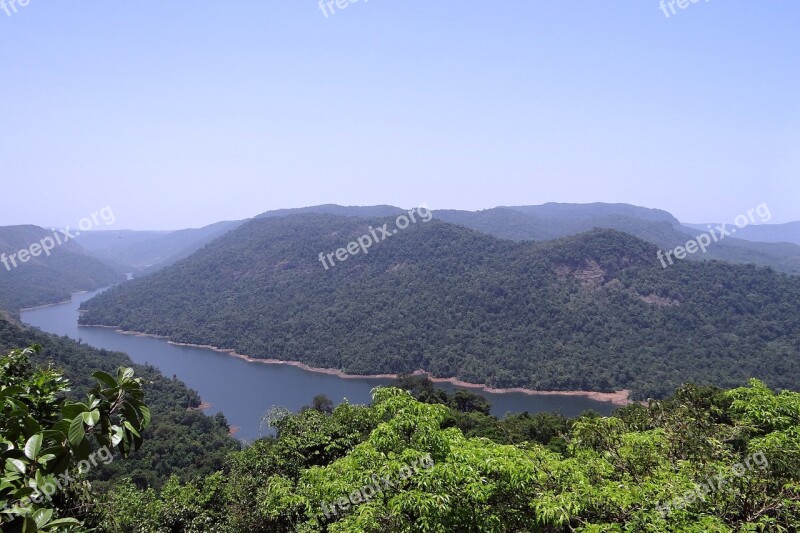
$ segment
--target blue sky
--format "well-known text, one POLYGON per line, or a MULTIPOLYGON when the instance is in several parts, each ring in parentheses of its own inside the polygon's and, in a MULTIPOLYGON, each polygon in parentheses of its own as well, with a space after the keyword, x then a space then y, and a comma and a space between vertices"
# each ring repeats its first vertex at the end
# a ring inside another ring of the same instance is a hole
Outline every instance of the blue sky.
POLYGON ((800 218, 800 2, 711 1, 691 4, 667 18, 656 0, 588 2, 575 0, 488 2, 362 0, 325 17, 315 0, 208 1, 204 0, 148 0, 107 2, 31 0, 10 17, 0 10, 0 199, 0 224, 67 225, 108 205, 115 211, 117 228, 172 229, 252 216, 269 209, 327 203, 417 205, 469 209, 549 202, 625 202, 668 210, 684 221, 728 220, 765 201, 777 223, 800 218))

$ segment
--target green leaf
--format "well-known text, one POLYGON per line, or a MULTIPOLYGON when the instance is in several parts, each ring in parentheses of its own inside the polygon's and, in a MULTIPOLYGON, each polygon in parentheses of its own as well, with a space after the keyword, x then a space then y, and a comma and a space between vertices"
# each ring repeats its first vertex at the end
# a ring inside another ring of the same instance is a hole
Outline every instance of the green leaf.
POLYGON ((52 517, 53 513, 53 509, 46 509, 42 508, 44 509, 39 509, 32 515, 38 527, 41 528, 49 522, 52 517))
POLYGON ((34 460, 38 455, 41 448, 43 436, 37 433, 29 438, 25 446, 24 451, 25 454, 29 459, 34 460))
POLYGON ((26 516, 24 520, 22 531, 24 533, 34 533, 38 532, 38 527, 35 521, 31 516, 26 516))
POLYGON ((123 441, 124 435, 124 431, 121 427, 117 426, 112 426, 111 430, 113 434, 111 439, 112 447, 116 447, 123 441))
POLYGON ((15 471, 21 474, 24 474, 26 470, 26 466, 25 463, 18 459, 6 459, 6 470, 11 471, 15 471))
POLYGON ((83 420, 82 416, 78 416, 73 419, 70 425, 68 435, 69 441, 72 446, 77 447, 83 441, 85 434, 83 420))
POLYGON ((139 410, 142 416, 142 428, 149 427, 151 420, 151 412, 149 408, 145 406, 140 406, 139 410))
POLYGON ((82 418, 84 423, 86 423, 90 427, 94 427, 100 419, 100 414, 98 410, 92 410, 94 411, 86 412, 82 413, 82 418))
POLYGON ((51 521, 47 525, 48 529, 63 526, 79 526, 81 523, 77 519, 73 518, 62 518, 51 521))
POLYGON ((2 399, 11 396, 15 396, 24 393, 26 390, 19 386, 10 386, 3 388, 0 392, 0 399, 2 399))
POLYGON ((124 425, 131 433, 137 437, 141 436, 140 435, 139 433, 133 425, 128 421, 124 421, 124 425))
POLYGON ((37 462, 41 464, 45 464, 50 461, 56 458, 56 455, 48 453, 49 454, 44 454, 40 455, 37 459, 37 462))
POLYGON ((65 418, 72 419, 76 417, 87 410, 85 406, 79 403, 65 403, 62 408, 62 416, 65 418))
POLYGON ((117 381, 113 377, 106 373, 101 371, 98 371, 92 374, 92 376, 99 381, 105 385, 110 388, 114 388, 118 387, 117 381))

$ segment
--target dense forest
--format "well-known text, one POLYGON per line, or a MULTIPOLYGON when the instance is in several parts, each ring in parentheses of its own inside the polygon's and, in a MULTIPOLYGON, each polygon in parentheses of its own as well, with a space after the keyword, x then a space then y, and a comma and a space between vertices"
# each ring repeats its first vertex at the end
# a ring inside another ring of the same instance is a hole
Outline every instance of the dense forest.
MULTIPOLYGON (((269 420, 278 433, 228 456, 220 470, 184 481, 173 475, 161 488, 141 488, 128 478, 119 478, 112 489, 99 494, 86 484, 77 492, 74 482, 48 501, 37 495, 53 476, 40 434, 18 439, 21 459, 8 459, 0 494, 7 531, 81 531, 162 533, 181 532, 436 532, 475 531, 498 532, 695 532, 796 531, 800 521, 800 392, 775 393, 757 379, 734 391, 685 385, 669 398, 624 407, 608 418, 589 413, 568 421, 553 415, 520 415, 500 421, 486 414, 486 401, 466 391, 449 395, 434 390, 428 381, 405 377, 398 388, 375 388, 371 406, 343 404, 335 408, 323 397, 314 398, 313 405, 295 414, 275 410, 269 420), (35 477, 24 466, 28 459, 42 462, 35 477), (32 489, 10 491, 27 479, 32 489), (16 503, 31 493, 31 504, 16 503)), ((0 398, 9 406, 8 392, 25 384, 29 392, 13 401, 44 423, 48 413, 57 420, 58 401, 48 391, 64 387, 58 374, 25 367, 19 351, 0 357, 0 398)), ((137 399, 141 382, 130 368, 115 375, 93 374, 103 384, 92 394, 133 395, 132 404, 144 413, 148 408, 137 399)), ((90 412, 71 420, 69 446, 73 445, 72 427, 81 427, 76 443, 97 423, 90 412)), ((12 438, 8 425, 20 412, 6 409, 0 415, 4 438, 12 438)), ((113 404, 95 400, 101 420, 115 420, 113 404)), ((61 413, 77 412, 79 404, 65 404, 61 413)))
POLYGON ((34 345, 42 345, 42 351, 32 356, 32 362, 40 366, 49 366, 61 372, 71 383, 68 398, 83 398, 94 384, 92 373, 98 370, 113 373, 118 367, 131 367, 143 381, 145 400, 152 412, 152 422, 144 434, 144 445, 126 461, 116 461, 91 470, 91 477, 99 488, 106 487, 107 481, 125 476, 138 486, 160 486, 172 474, 185 481, 220 469, 226 456, 231 451, 239 449, 239 443, 228 435, 229 427, 221 413, 210 418, 197 409, 200 403, 199 395, 178 380, 165 377, 154 367, 133 364, 126 354, 95 349, 66 338, 43 333, 36 329, 24 327, 0 316, 0 353, 4 354, 12 348, 34 345))
POLYGON ((254 219, 167 269, 112 289, 85 303, 81 322, 167 336, 178 342, 214 345, 254 357, 301 361, 313 366, 340 369, 353 374, 408 373, 421 368, 438 377, 452 377, 496 387, 524 387, 542 390, 633 390, 633 398, 664 397, 686 382, 736 388, 753 376, 777 388, 794 388, 800 379, 800 278, 764 268, 718 262, 680 262, 665 269, 657 259, 655 245, 611 229, 540 243, 503 240, 440 221, 413 224, 389 239, 326 270, 317 258, 320 253, 334 251, 369 231, 364 219, 328 215, 302 214, 254 219))
POLYGON ((69 300, 72 293, 87 290, 92 290, 123 281, 125 277, 101 261, 88 255, 84 250, 71 239, 55 246, 45 254, 41 248, 41 239, 52 239, 45 244, 53 243, 53 232, 32 225, 0 227, 0 258, 5 259, 5 263, 0 263, 0 308, 15 314, 22 308, 69 300), (16 257, 20 250, 26 250, 33 244, 40 247, 35 257, 28 256, 25 263, 20 262, 16 257))
MULTIPOLYGON (((708 231, 707 225, 684 225, 667 211, 620 203, 603 203, 573 204, 552 202, 540 205, 498 207, 476 211, 444 209, 435 211, 435 217, 442 221, 459 225, 504 239, 536 241, 552 240, 590 231, 596 228, 609 229, 625 232, 665 249, 670 249, 683 244, 700 234, 708 231)), ((779 271, 800 274, 800 244, 797 240, 797 223, 784 225, 765 224, 736 228, 736 235, 719 241, 705 253, 687 256, 689 260, 705 261, 710 259, 769 266, 779 271)), ((271 217, 315 213, 376 219, 402 213, 403 209, 391 206, 343 206, 328 204, 294 209, 281 209, 264 213, 259 217, 271 217)))
POLYGON ((169 492, 141 491, 130 486, 111 495, 106 514, 98 521, 110 529, 152 531, 352 532, 407 531, 514 531, 518 532, 661 531, 794 531, 800 521, 800 396, 796 393, 775 394, 755 380, 749 386, 730 391, 684 387, 671 399, 625 408, 609 419, 589 416, 571 420, 562 435, 565 445, 560 452, 533 440, 507 445, 488 438, 466 437, 458 428, 447 425, 450 409, 444 405, 420 403, 401 389, 377 389, 372 407, 344 405, 327 414, 311 410, 275 420, 279 437, 260 441, 232 458, 224 474, 189 484, 172 483, 169 492))

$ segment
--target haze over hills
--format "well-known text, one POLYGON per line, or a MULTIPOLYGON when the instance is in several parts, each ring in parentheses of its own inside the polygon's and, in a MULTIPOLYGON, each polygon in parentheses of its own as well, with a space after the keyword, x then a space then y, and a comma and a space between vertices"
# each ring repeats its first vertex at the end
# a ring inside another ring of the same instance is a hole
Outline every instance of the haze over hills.
POLYGON ((224 221, 196 229, 186 229, 174 231, 149 231, 113 230, 84 232, 76 239, 88 252, 124 273, 143 274, 171 264, 189 255, 209 242, 240 225, 244 221, 224 221))
MULTIPOLYGON (((121 281, 119 274, 131 272, 138 276, 146 275, 186 257, 246 221, 218 222, 202 228, 173 231, 88 231, 58 247, 49 258, 44 255, 32 258, 23 269, 12 268, 8 276, 0 277, 0 306, 15 312, 18 308, 65 300, 71 292, 92 289, 121 281)), ((547 241, 600 228, 616 229, 638 237, 667 250, 684 244, 702 231, 707 231, 707 225, 683 225, 668 212, 625 204, 564 204, 550 203, 537 206, 499 207, 481 211, 437 210, 436 218, 501 238, 522 241, 547 241)), ((739 228, 735 238, 729 237, 713 244, 705 254, 688 255, 689 260, 715 259, 773 267, 777 270, 792 273, 800 273, 800 246, 793 241, 800 241, 797 231, 800 222, 778 225, 755 225, 739 228)), ((303 208, 267 211, 256 218, 272 218, 295 214, 314 213, 358 217, 366 219, 396 215, 404 210, 394 206, 343 206, 328 204, 303 208)), ((0 252, 10 255, 50 235, 46 230, 33 226, 13 226, 0 229, 0 252)))
MULTIPOLYGON (((684 226, 674 217, 666 211, 623 204, 561 204, 551 203, 538 206, 501 207, 477 212, 450 210, 438 210, 434 213, 438 219, 462 225, 498 237, 519 240, 549 240, 572 235, 598 228, 607 228, 625 232, 657 245, 664 251, 683 245, 698 235, 698 231, 684 226)), ((704 260, 715 259, 739 263, 750 263, 763 266, 769 266, 783 272, 800 274, 800 246, 794 244, 753 242, 727 237, 709 247, 705 254, 687 255, 689 260, 704 260)), ((745 230, 761 226, 747 226, 745 230)), ((702 231, 709 231, 704 225, 702 231)))
MULTIPOLYGON (((617 229, 657 245, 665 251, 684 245, 699 234, 696 230, 683 224, 667 211, 619 203, 599 203, 581 204, 548 203, 540 205, 499 207, 478 211, 450 210, 435 210, 436 218, 505 239, 543 241, 574 235, 597 228, 617 229)), ((775 268, 780 271, 796 274, 800 273, 800 242, 789 241, 751 242, 746 237, 764 226, 758 225, 737 229, 737 240, 729 237, 714 243, 706 253, 687 256, 689 260, 704 260, 715 259, 739 263, 748 263, 775 268)), ((370 218, 393 215, 402 212, 402 208, 391 206, 343 206, 327 204, 303 208, 275 210, 264 213, 260 217, 284 216, 288 214, 316 213, 370 218)), ((788 235, 796 226, 787 223, 780 234, 788 235)), ((705 224, 700 230, 708 232, 705 224)), ((795 239, 800 240, 799 231, 795 239)))
MULTIPOLYGON (((617 203, 568 204, 548 203, 544 205, 500 207, 479 211, 439 210, 435 212, 438 219, 460 225, 505 239, 543 241, 574 235, 597 228, 616 229, 644 239, 666 250, 682 245, 697 236, 697 231, 681 223, 667 211, 617 203)), ((96 231, 82 233, 78 240, 89 253, 123 273, 133 273, 139 276, 153 272, 186 257, 245 221, 218 222, 202 228, 167 232, 153 231, 96 231)), ((783 272, 800 273, 800 246, 789 242, 764 243, 729 238, 714 244, 707 253, 688 256, 690 260, 714 259, 772 267, 783 272)), ((324 205, 274 210, 260 214, 255 218, 268 218, 311 213, 370 218, 393 216, 405 211, 399 207, 387 205, 367 206, 324 205)), ((737 237, 744 235, 744 231, 762 226, 745 227, 737 237)), ((788 225, 782 234, 790 233, 792 227, 788 225)))
MULTIPOLYGON (((791 243, 800 245, 800 221, 796 221, 782 224, 762 224, 744 227, 737 230, 736 238, 740 239, 773 243, 791 243)), ((705 230, 709 224, 683 224, 693 229, 705 230)))
POLYGON ((339 369, 353 374, 396 373, 425 369, 440 377, 452 377, 496 387, 525 387, 544 390, 599 390, 632 389, 636 397, 662 396, 686 381, 732 387, 755 375, 776 387, 794 387, 800 376, 800 278, 754 267, 713 262, 680 262, 664 270, 656 259, 656 246, 628 234, 602 229, 542 243, 508 241, 437 220, 415 224, 326 269, 318 254, 335 251, 385 222, 391 227, 395 218, 376 220, 309 213, 253 219, 183 260, 148 277, 111 289, 86 303, 82 323, 106 325, 165 336, 179 342, 214 345, 254 357, 300 361, 313 366, 339 369))
POLYGON ((15 313, 21 308, 34 306, 67 300, 73 292, 95 289, 123 281, 124 277, 99 260, 89 255, 71 238, 58 245, 53 232, 34 225, 0 227, 0 258, 6 259, 0 266, 0 308, 15 313), (25 251, 27 261, 23 262, 18 258, 21 250, 25 251), (43 249, 42 242, 49 249, 46 253, 43 249))

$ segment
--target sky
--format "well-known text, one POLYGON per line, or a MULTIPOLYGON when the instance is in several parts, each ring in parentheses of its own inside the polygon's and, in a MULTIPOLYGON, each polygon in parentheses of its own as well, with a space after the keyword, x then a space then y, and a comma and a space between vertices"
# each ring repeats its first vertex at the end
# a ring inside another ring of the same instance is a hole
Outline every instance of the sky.
POLYGON ((800 7, 799 1, 702 0, 662 11, 658 0, 512 0, 504 2, 364 0, 321 8, 318 0, 119 0, 111 2, 31 0, 24 6, 4 0, 9 14, 0 9, 0 225, 25 224, 62 227, 107 207, 114 211, 114 229, 175 229, 250 217, 271 209, 328 203, 466 209, 559 202, 622 202, 665 209, 684 222, 728 221, 765 202, 777 223, 800 220, 800 7))

